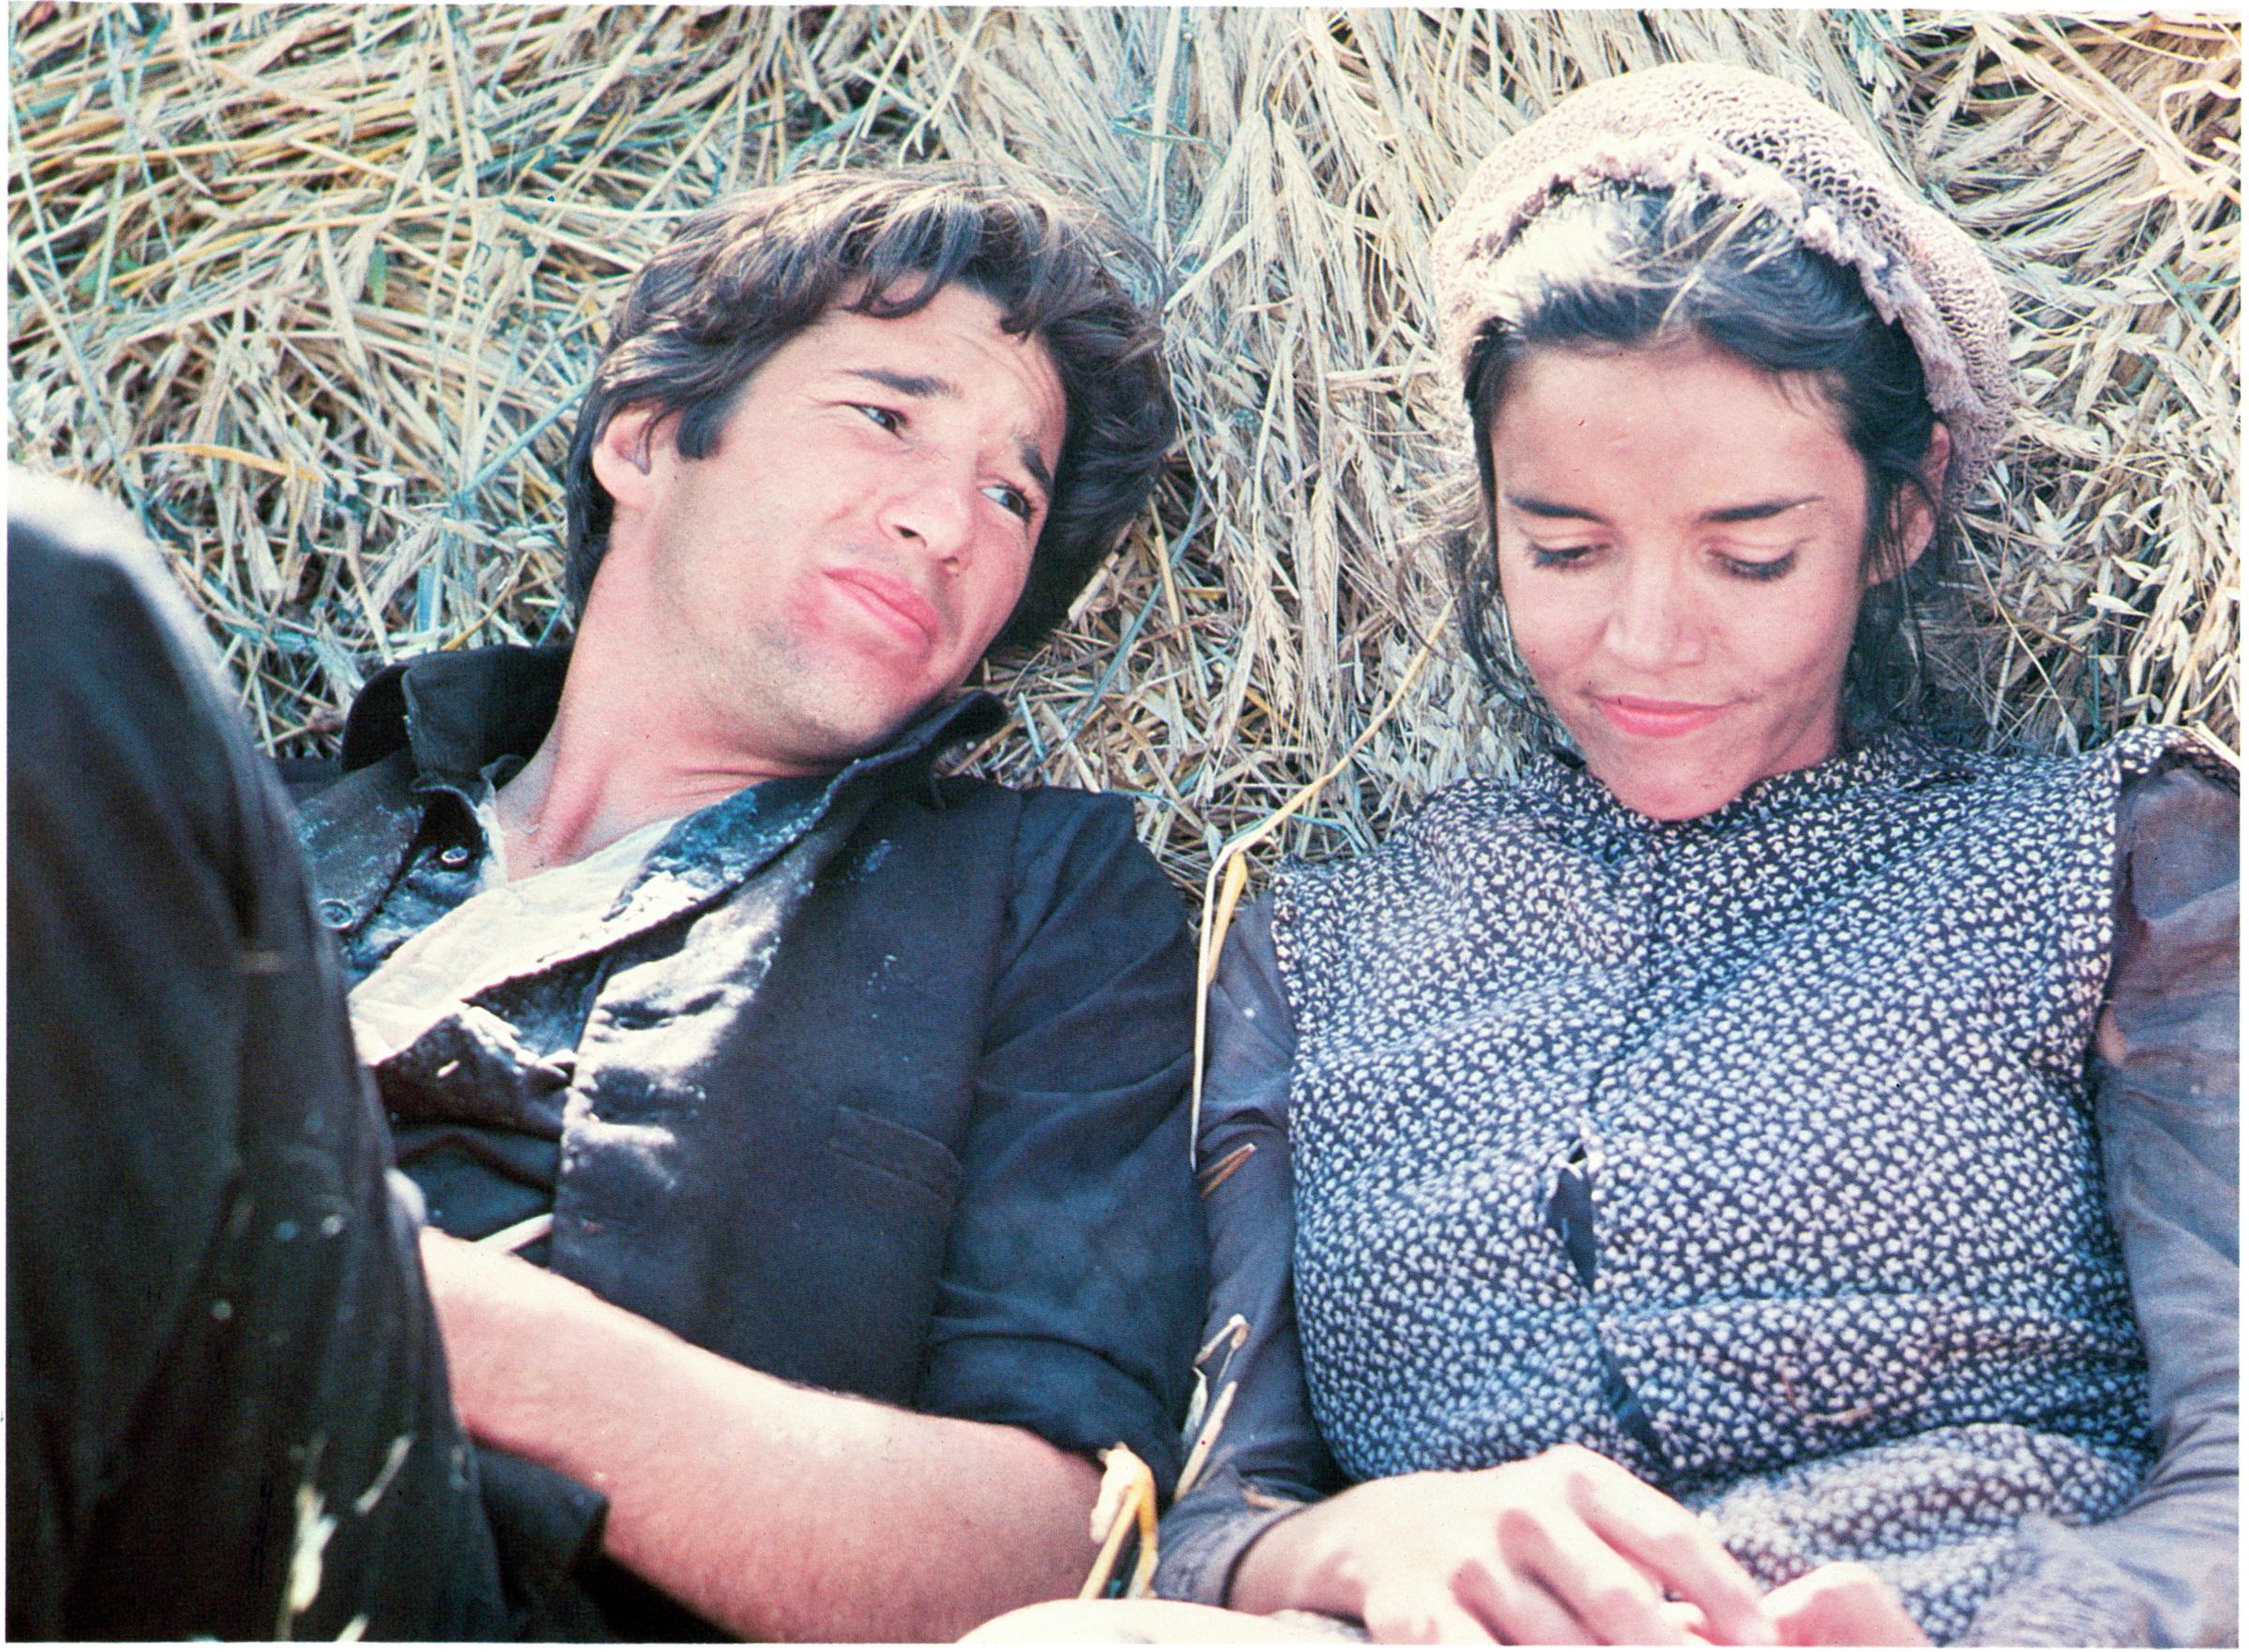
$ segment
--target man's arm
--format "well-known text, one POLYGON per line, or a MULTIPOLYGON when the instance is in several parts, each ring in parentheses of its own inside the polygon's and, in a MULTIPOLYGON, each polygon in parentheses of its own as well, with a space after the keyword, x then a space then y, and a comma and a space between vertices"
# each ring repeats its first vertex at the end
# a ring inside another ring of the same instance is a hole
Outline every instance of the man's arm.
POLYGON ((871 1401, 804 1389, 734 1363, 528 1263, 431 1232, 423 1247, 461 1420, 473 1436, 588 1483, 610 1499, 603 1545, 613 1558, 732 1633, 765 1640, 948 1640, 1004 1610, 1076 1591, 1095 1555, 1087 1523, 1100 1476, 1093 1464, 1019 1428, 902 1411, 871 1401))
POLYGON ((566 1281, 508 1258, 432 1240, 424 1246, 461 1415, 476 1438, 592 1486, 610 1498, 603 1541, 610 1557, 727 1630, 797 1639, 946 1638, 1013 1606, 1074 1591, 1090 1565, 1095 1451, 1124 1439, 1169 1483, 1204 1278, 1184 1114, 1193 966, 1179 907, 1119 803, 1058 793, 1028 795, 1020 811, 980 810, 1016 823, 1008 913, 993 945, 972 1117, 957 1146, 961 1175, 913 1412, 793 1386, 707 1352, 566 1281))

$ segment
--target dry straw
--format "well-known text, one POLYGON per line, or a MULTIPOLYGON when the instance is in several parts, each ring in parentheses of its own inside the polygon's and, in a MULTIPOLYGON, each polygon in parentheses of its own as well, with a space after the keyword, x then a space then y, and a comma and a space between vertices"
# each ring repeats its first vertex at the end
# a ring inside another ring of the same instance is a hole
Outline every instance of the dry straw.
POLYGON ((1143 833, 1184 889, 1202 889, 1222 844, 1249 835, 1356 741, 1355 755, 1257 851, 1327 854, 1369 842, 1404 804, 1471 766, 1505 768, 1521 735, 1481 703, 1450 644, 1398 694, 1444 600, 1413 503, 1448 467, 1429 320, 1427 234, 1476 157, 1584 80, 1675 58, 1737 61, 1801 83, 1862 127, 1992 250, 2016 305, 2023 431, 1970 519, 1992 737, 2069 747, 2132 722, 2181 721, 2237 746, 2239 29, 2232 22, 2013 20, 1983 13, 1630 12, 68 6, 9 9, 10 450, 26 464, 84 477, 131 502, 209 621, 261 735, 276 750, 316 750, 371 666, 410 651, 547 635, 559 610, 557 466, 604 313, 673 214, 796 167, 940 156, 1029 169, 1094 197, 1138 227, 1166 260, 1171 358, 1186 410, 1180 461, 1153 511, 1057 640, 992 677, 1020 722, 975 758, 999 776, 1120 788, 1139 797, 1143 833))

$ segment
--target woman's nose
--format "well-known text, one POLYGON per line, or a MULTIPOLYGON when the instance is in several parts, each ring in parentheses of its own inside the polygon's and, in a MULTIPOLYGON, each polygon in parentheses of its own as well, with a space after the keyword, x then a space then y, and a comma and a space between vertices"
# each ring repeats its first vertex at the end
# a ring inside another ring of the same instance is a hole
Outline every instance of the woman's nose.
POLYGON ((1636 557, 1626 570, 1608 618, 1605 638, 1609 650, 1619 662, 1643 670, 1653 671, 1694 662, 1701 655, 1702 640, 1695 598, 1684 571, 1667 558, 1636 557))

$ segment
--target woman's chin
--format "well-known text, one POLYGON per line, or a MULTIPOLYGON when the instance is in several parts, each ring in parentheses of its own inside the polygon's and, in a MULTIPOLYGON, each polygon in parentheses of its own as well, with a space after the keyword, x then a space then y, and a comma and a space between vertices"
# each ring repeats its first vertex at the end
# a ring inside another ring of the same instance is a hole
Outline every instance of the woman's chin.
POLYGON ((1836 750, 1832 718, 1808 721, 1808 734, 1793 740, 1775 739, 1761 726, 1703 730, 1692 738, 1663 741, 1578 737, 1589 771, 1622 806, 1659 823, 1692 820, 1723 809, 1767 778, 1825 762, 1836 750))
POLYGON ((1746 784, 1735 783, 1733 777, 1707 774, 1668 775, 1637 769, 1621 772, 1605 771, 1599 766, 1591 766, 1595 776, 1620 804, 1636 813, 1658 822, 1677 822, 1694 819, 1720 810, 1746 790, 1746 784))

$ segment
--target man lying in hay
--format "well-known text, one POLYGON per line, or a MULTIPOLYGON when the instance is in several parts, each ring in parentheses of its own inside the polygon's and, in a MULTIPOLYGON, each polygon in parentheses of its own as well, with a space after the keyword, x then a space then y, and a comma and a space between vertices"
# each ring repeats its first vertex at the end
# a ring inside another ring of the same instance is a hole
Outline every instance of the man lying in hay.
POLYGON ((1097 1451, 1124 1440, 1169 1482, 1204 1283, 1184 1117, 1192 968, 1180 908, 1116 799, 931 776, 939 750, 998 723, 995 701, 954 692, 994 641, 1032 639, 1060 617, 1144 501, 1175 425, 1154 328, 1115 276, 1124 244, 1065 202, 899 174, 806 176, 691 219, 633 285, 581 413, 567 476, 573 647, 440 653, 378 675, 349 718, 340 777, 290 823, 122 517, 57 484, 19 484, 10 522, 8 1631, 19 1636, 947 1637, 1009 1605, 1068 1592, 1086 1570, 1097 1451))

